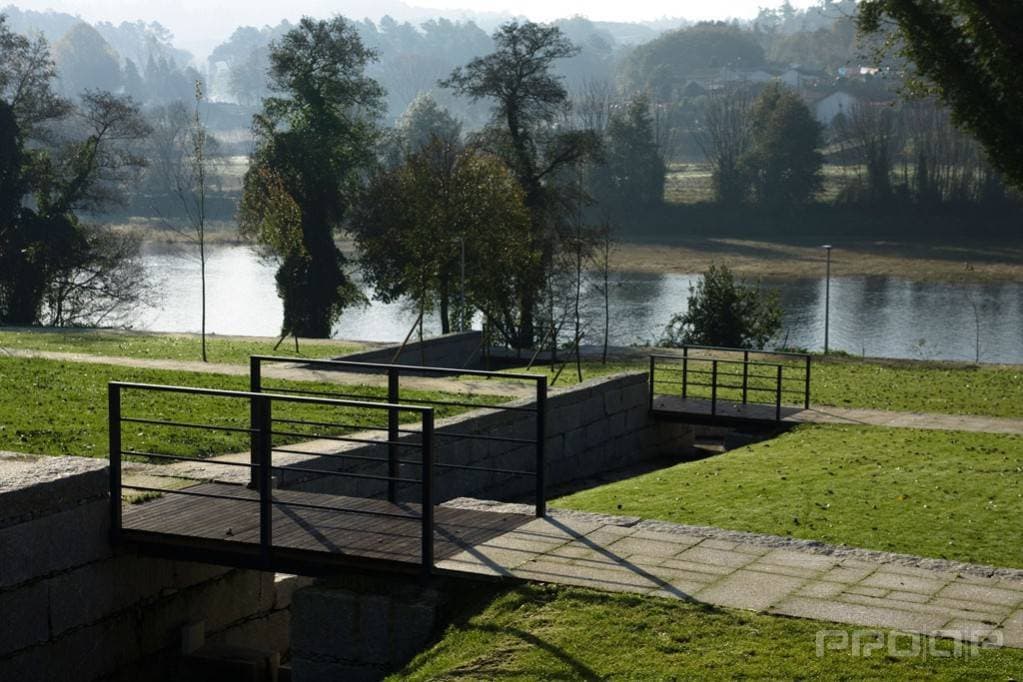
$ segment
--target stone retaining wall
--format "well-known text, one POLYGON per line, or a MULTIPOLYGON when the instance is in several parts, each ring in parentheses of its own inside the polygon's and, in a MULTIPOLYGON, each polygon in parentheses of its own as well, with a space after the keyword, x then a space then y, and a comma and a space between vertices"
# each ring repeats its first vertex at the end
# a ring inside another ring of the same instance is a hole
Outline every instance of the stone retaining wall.
POLYGON ((180 654, 182 625, 203 620, 208 642, 283 651, 288 645, 290 591, 278 588, 272 573, 236 570, 196 563, 149 558, 112 548, 109 543, 108 465, 102 460, 71 457, 35 457, 0 452, 0 680, 13 680, 175 679, 180 654))
MULTIPOLYGON (((593 379, 548 397, 545 452, 547 486, 555 486, 674 453, 681 454, 692 445, 693 432, 690 426, 653 420, 649 414, 647 373, 638 372, 593 379)), ((518 439, 534 439, 536 431, 534 412, 480 409, 436 423, 437 463, 521 471, 535 471, 535 449, 533 445, 445 436, 451 434, 467 433, 518 439)), ((534 491, 534 477, 438 467, 435 476, 435 501, 440 502, 464 496, 501 500, 528 498, 534 491)), ((278 485, 294 489, 377 498, 386 492, 385 482, 330 476, 311 478, 299 473, 280 472, 278 485)), ((386 474, 386 464, 323 457, 299 462, 298 466, 380 475, 386 474)), ((344 454, 364 457, 387 458, 387 447, 382 444, 343 448, 344 454)), ((402 500, 417 501, 420 487, 410 484, 403 487, 402 500)), ((418 465, 402 465, 400 476, 419 479, 418 465)), ((522 399, 503 405, 514 408, 535 408, 535 399, 522 399)), ((400 458, 418 459, 418 451, 401 447, 400 458)))
POLYGON ((464 369, 476 368, 480 365, 482 344, 482 331, 467 331, 451 333, 408 343, 398 354, 401 345, 397 344, 346 355, 335 359, 340 360, 379 363, 388 363, 464 369))

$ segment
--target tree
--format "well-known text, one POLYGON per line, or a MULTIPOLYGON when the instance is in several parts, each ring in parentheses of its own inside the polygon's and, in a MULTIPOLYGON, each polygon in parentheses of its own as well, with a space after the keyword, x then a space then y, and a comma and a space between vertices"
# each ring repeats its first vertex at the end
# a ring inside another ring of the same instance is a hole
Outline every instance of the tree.
POLYGON ((278 261, 277 287, 284 304, 283 336, 327 337, 343 309, 363 299, 344 271, 346 260, 333 240, 357 195, 365 172, 373 165, 376 133, 374 118, 380 112, 382 88, 363 73, 375 54, 363 46, 353 26, 339 16, 327 22, 305 18, 272 47, 270 77, 273 95, 264 101, 263 111, 253 119, 257 146, 244 180, 240 217, 241 232, 255 238, 278 261))
POLYGON ((1019 66, 1023 63, 1023 3, 1013 0, 864 0, 859 7, 859 28, 868 34, 890 29, 900 52, 916 67, 915 91, 933 91, 951 108, 956 122, 979 139, 995 165, 1015 186, 1023 188, 1023 73, 1019 66))
POLYGON ((408 296, 423 315, 439 308, 443 332, 468 327, 474 309, 482 310, 507 340, 513 339, 517 324, 514 294, 517 274, 532 267, 531 255, 524 247, 529 224, 521 189, 503 163, 496 157, 473 148, 463 150, 437 137, 425 148, 413 153, 401 166, 377 172, 351 219, 351 229, 359 249, 364 274, 379 298, 387 302, 408 296))
POLYGON ((723 204, 735 205, 745 201, 749 188, 749 180, 742 162, 749 152, 752 142, 752 128, 750 116, 753 100, 749 88, 728 89, 715 95, 708 101, 703 119, 703 128, 696 136, 696 140, 712 169, 712 181, 716 200, 723 204))
POLYGON ((775 292, 764 293, 758 288, 736 280, 731 270, 722 265, 712 265, 695 286, 690 288, 686 311, 672 316, 658 345, 669 347, 679 347, 685 344, 696 344, 738 348, 762 349, 781 327, 781 312, 775 292))
POLYGON ((613 114, 608 125, 604 143, 603 163, 596 165, 592 173, 590 193, 600 204, 620 218, 624 212, 649 210, 661 205, 664 191, 666 167, 654 136, 654 127, 648 99, 642 95, 631 100, 624 112, 613 114))
POLYGON ((0 262, 0 323, 29 325, 44 321, 59 325, 101 321, 139 299, 142 294, 137 242, 79 223, 78 211, 95 211, 124 201, 124 185, 133 180, 145 161, 133 150, 149 131, 133 101, 97 91, 83 93, 78 109, 53 93, 52 84, 57 73, 45 42, 41 38, 31 41, 10 31, 0 16, 0 262))
POLYGON ((752 120, 750 147, 741 160, 741 165, 750 181, 755 199, 764 206, 779 209, 801 205, 812 199, 822 186, 821 172, 823 157, 818 150, 821 144, 821 127, 799 96, 781 84, 775 83, 764 89, 753 104, 750 115, 752 120))
POLYGON ((102 36, 92 26, 80 21, 66 33, 54 46, 53 55, 60 78, 60 89, 68 96, 76 95, 84 90, 96 90, 115 91, 121 85, 121 73, 118 55, 102 36))
POLYGON ((844 143, 848 145, 852 156, 858 163, 866 168, 866 195, 862 198, 869 203, 882 203, 890 200, 892 196, 891 172, 902 142, 895 112, 891 107, 872 103, 857 103, 850 110, 848 116, 844 116, 837 126, 844 143))
POLYGON ((597 146, 592 131, 559 131, 556 123, 569 106, 568 95, 559 77, 552 73, 552 65, 558 60, 574 56, 578 51, 557 27, 511 21, 503 25, 494 33, 495 51, 454 70, 442 85, 474 101, 493 100, 493 119, 484 136, 486 146, 503 159, 512 171, 524 193, 531 224, 525 247, 538 255, 532 270, 518 274, 519 321, 513 343, 517 347, 529 347, 535 339, 535 308, 554 255, 554 232, 559 213, 565 209, 555 180, 560 172, 584 159, 597 146))

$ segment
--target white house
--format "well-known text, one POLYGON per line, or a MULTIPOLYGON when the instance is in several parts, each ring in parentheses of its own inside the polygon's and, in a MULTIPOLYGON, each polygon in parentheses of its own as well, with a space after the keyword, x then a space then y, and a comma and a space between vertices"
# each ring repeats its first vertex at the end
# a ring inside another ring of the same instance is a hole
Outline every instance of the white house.
POLYGON ((832 93, 818 100, 811 105, 814 112, 815 117, 822 125, 827 126, 831 125, 835 117, 840 113, 848 115, 851 109, 859 102, 858 98, 844 91, 840 90, 832 93))

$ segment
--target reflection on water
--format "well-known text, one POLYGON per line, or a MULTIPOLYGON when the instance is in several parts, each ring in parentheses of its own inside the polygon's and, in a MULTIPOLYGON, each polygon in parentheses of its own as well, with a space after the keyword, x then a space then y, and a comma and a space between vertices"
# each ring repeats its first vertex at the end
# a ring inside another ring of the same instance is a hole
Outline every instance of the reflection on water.
MULTIPOLYGON (((831 282, 830 348, 872 356, 973 360, 978 326, 982 361, 1023 363, 1023 285, 1016 283, 971 284, 966 285, 917 282, 891 277, 835 277, 831 282)), ((280 331, 281 307, 274 288, 274 266, 260 261, 250 248, 242 246, 213 247, 208 260, 208 329, 217 334, 273 335, 280 331)), ((614 273, 611 288, 611 342, 617 346, 656 341, 673 313, 684 308, 689 287, 698 277, 673 274, 614 273)), ((158 301, 138 315, 138 328, 162 331, 196 331, 200 327, 198 263, 182 253, 151 245, 144 256, 151 278, 158 286, 158 301)), ((785 312, 781 339, 787 346, 819 349, 823 346, 825 282, 820 278, 769 282, 764 287, 777 289, 785 312)), ((353 339, 400 341, 407 334, 417 315, 405 306, 374 301, 369 306, 346 311, 334 329, 335 336, 353 339)), ((588 295, 585 306, 590 328, 583 343, 597 343, 602 335, 603 301, 595 292, 588 295)), ((437 320, 427 320, 427 334, 440 331, 437 320)))

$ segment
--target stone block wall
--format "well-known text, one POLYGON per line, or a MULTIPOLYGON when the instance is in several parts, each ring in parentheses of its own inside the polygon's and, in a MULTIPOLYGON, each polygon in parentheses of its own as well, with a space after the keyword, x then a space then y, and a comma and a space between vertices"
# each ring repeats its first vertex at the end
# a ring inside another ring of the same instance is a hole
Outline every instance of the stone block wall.
POLYGON ((0 452, 0 680, 173 679, 180 653, 180 631, 184 624, 204 620, 208 641, 276 650, 287 649, 289 628, 288 591, 276 585, 274 574, 230 569, 205 564, 150 558, 113 548, 109 543, 108 468, 104 461, 89 458, 28 456, 0 452))
MULTIPOLYGON (((687 449, 693 442, 692 426, 656 421, 650 417, 647 375, 642 371, 589 380, 577 386, 551 394, 548 399, 545 447, 546 485, 558 485, 687 449)), ((533 412, 480 409, 436 422, 436 463, 530 472, 536 470, 535 449, 532 444, 462 438, 451 434, 476 434, 513 439, 533 439, 536 432, 536 418, 533 412)), ((438 467, 435 474, 435 502, 463 496, 500 500, 529 499, 536 487, 532 476, 438 467)), ((386 493, 386 484, 379 481, 331 476, 314 477, 280 471, 278 481, 280 487, 364 497, 379 497, 386 493)), ((297 464, 303 467, 379 475, 386 474, 386 464, 324 457, 297 464)), ((387 459, 387 447, 379 444, 344 448, 343 454, 387 459)), ((419 486, 409 484, 402 486, 402 500, 418 501, 419 486)), ((411 464, 401 466, 400 476, 419 479, 420 466, 411 464)), ((534 408, 536 399, 522 399, 503 405, 512 408, 534 408)), ((418 450, 400 447, 400 458, 418 460, 418 450)), ((414 440, 417 435, 402 437, 414 440)))
POLYGON ((397 344, 349 354, 336 359, 343 360, 376 363, 387 363, 468 369, 478 367, 481 359, 482 341, 482 331, 467 331, 451 333, 408 343, 395 360, 395 357, 402 345, 397 344))

